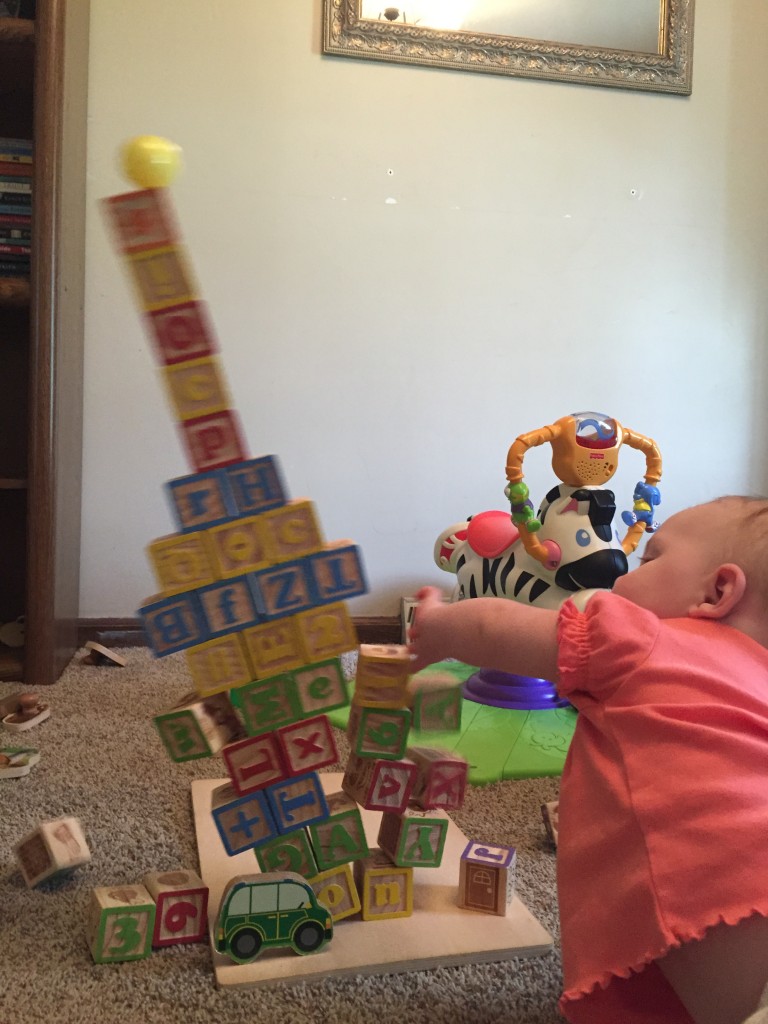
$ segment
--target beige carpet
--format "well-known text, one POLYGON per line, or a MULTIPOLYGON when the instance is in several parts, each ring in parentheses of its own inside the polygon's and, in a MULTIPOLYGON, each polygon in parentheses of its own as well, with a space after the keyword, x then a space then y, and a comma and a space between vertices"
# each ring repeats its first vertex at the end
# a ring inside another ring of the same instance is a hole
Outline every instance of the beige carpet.
MULTIPOLYGON (((41 761, 26 778, 0 781, 0 1024, 32 1024, 55 1021, 70 1024, 297 1024, 304 1022, 358 1022, 374 1024, 551 1024, 562 1021, 556 1007, 561 981, 559 954, 487 965, 354 978, 249 991, 216 990, 209 951, 204 945, 168 948, 138 962, 95 966, 86 945, 84 923, 91 889, 98 885, 138 882, 147 870, 198 867, 190 799, 190 780, 225 775, 220 758, 175 765, 165 754, 150 719, 191 689, 182 655, 155 661, 145 650, 125 648, 126 668, 83 665, 80 651, 56 686, 39 691, 52 707, 51 719, 25 734, 3 740, 22 741, 41 750, 41 761), (13 845, 39 823, 66 814, 78 816, 92 850, 92 862, 68 877, 28 891, 14 860, 13 845)), ((548 930, 556 937, 555 857, 544 836, 539 805, 557 796, 557 779, 506 782, 470 791, 464 808, 453 816, 466 834, 519 848, 518 894, 548 930)), ((0 698, 24 687, 2 683, 0 698)), ((343 734, 337 733, 343 758, 348 750, 343 734)))

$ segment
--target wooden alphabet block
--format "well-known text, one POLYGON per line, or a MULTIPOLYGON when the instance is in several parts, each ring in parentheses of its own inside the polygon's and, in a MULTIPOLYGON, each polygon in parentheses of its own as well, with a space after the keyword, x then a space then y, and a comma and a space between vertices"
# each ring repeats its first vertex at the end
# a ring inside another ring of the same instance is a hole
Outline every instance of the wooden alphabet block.
POLYGON ((458 905, 465 909, 474 910, 497 916, 505 916, 514 895, 516 852, 514 847, 491 845, 472 840, 468 844, 461 857, 460 868, 458 905))
POLYGON ((278 563, 300 559, 317 551, 323 546, 323 540, 313 503, 305 499, 295 499, 261 516, 270 563, 278 563))
POLYGON ((213 582, 217 575, 215 570, 206 536, 203 532, 188 532, 162 537, 152 542, 147 549, 149 558, 162 593, 169 596, 189 591, 213 582))
POLYGON ((262 517, 252 516, 238 519, 210 529, 207 535, 217 575, 222 578, 226 578, 243 575, 267 566, 269 562, 264 534, 262 517))
POLYGON ((278 830, 283 834, 324 819, 328 814, 327 802, 322 785, 317 774, 313 772, 307 775, 295 777, 269 787, 266 792, 278 830))
POLYGON ((354 752, 361 757, 380 758, 390 760, 397 760, 403 757, 406 751, 411 721, 411 711, 406 708, 358 707, 354 703, 348 724, 348 733, 354 752))
POLYGON ((399 866, 416 867, 440 867, 447 833, 448 820, 445 815, 438 816, 441 812, 427 813, 411 806, 404 814, 383 813, 378 838, 379 847, 399 866))
POLYGON ((207 936, 207 910, 209 890, 198 874, 192 870, 184 868, 170 871, 153 871, 146 874, 141 881, 154 901, 156 909, 154 929, 152 935, 152 946, 156 948, 204 941, 207 936))
POLYGON ((343 790, 360 805, 369 810, 403 813, 407 810, 412 792, 416 782, 417 770, 415 763, 407 759, 393 760, 362 758, 352 752, 348 759, 342 783, 343 790))
POLYGON ((409 703, 407 688, 410 670, 410 658, 406 645, 383 645, 361 644, 359 648, 353 701, 356 705, 374 707, 399 708, 406 707, 409 703))
POLYGON ((413 911, 413 869, 409 867, 395 866, 383 851, 378 850, 355 863, 355 880, 362 901, 361 916, 364 921, 383 920, 411 916, 413 911))
POLYGON ((217 345, 204 304, 195 300, 151 312, 147 317, 155 343, 156 351, 162 364, 168 366, 187 361, 212 356, 217 349, 217 345))
POLYGON ((28 834, 15 846, 14 850, 24 881, 30 889, 45 881, 91 861, 91 854, 78 819, 66 816, 41 823, 36 829, 28 834))
POLYGON ((423 747, 409 747, 408 756, 418 767, 418 776, 413 795, 413 802, 423 809, 441 808, 448 810, 461 808, 464 800, 469 768, 467 761, 449 752, 423 747))
POLYGON ((291 775, 304 775, 336 762, 339 757, 330 723, 326 715, 321 715, 306 719, 280 727, 277 731, 277 739, 283 754, 283 759, 291 775))
POLYGON ((185 653, 188 667, 198 693, 204 696, 243 686, 253 679, 254 675, 241 634, 233 633, 187 649, 185 653))
POLYGON ((355 628, 344 603, 339 603, 315 608, 297 615, 297 620, 301 635, 307 662, 311 663, 340 655, 357 647, 357 638, 355 628))
POLYGON ((233 411, 229 409, 210 415, 181 422, 182 439, 193 467, 198 474, 240 462, 245 458, 245 450, 238 421, 233 411))
POLYGON ((194 284, 182 250, 179 246, 171 245, 145 251, 139 251, 128 255, 128 264, 131 270, 142 308, 147 312, 191 301, 196 297, 194 284))
POLYGON ((232 520, 239 514, 230 491, 227 478, 223 470, 214 470, 210 472, 189 475, 171 480, 166 485, 175 519, 180 531, 186 532, 213 527, 232 520))
POLYGON ((429 679, 434 685, 418 685, 420 674, 412 678, 408 688, 413 715, 413 725, 416 730, 426 732, 430 731, 451 732, 460 730, 463 701, 461 684, 457 683, 449 673, 443 673, 443 679, 429 679))
POLYGON ((270 621, 245 630, 242 635, 248 651, 250 661, 254 669, 254 678, 265 679, 278 673, 303 666, 305 658, 298 628, 293 618, 289 617, 270 621))
POLYGON ((287 778, 289 774, 282 748, 275 733, 266 733, 258 736, 251 736, 224 747, 222 753, 235 790, 241 795, 260 789, 287 778))
POLYGON ((259 790, 243 795, 239 795, 232 784, 226 783, 213 789, 211 810, 215 824, 227 854, 231 856, 253 848, 274 838, 278 831, 272 812, 272 808, 265 791, 259 790))
POLYGON ((310 562, 319 602, 323 604, 348 600, 367 592, 368 588, 362 563, 360 549, 349 541, 343 540, 327 546, 321 551, 311 556, 310 562))
POLYGON ((320 904, 327 908, 331 914, 334 924, 340 920, 353 916, 361 911, 361 902, 354 879, 352 866, 348 862, 308 878, 309 883, 313 890, 320 904))
POLYGON ((126 254, 171 245, 177 242, 178 234, 170 206, 166 201, 162 189, 145 189, 110 197, 104 201, 104 209, 110 221, 117 246, 120 251, 126 254))
POLYGON ((265 680, 252 682, 230 692, 234 704, 240 710, 246 731, 250 735, 257 735, 280 726, 289 724, 301 718, 301 707, 299 703, 294 679, 290 673, 284 673, 265 680))
POLYGON ((225 745, 242 737, 243 728, 226 694, 218 693, 203 697, 192 693, 185 696, 176 706, 154 717, 154 722, 163 743, 172 760, 180 762, 212 756, 222 749, 225 745))
POLYGON ((178 419, 184 421, 218 413, 228 408, 231 403, 221 367, 218 358, 214 356, 205 357, 174 364, 165 368, 163 372, 166 386, 172 407, 178 419))
POLYGON ((198 589, 196 593, 202 609, 207 631, 210 638, 229 634, 256 625, 260 619, 253 593, 247 577, 237 577, 224 581, 220 581, 198 589))
POLYGON ((277 457, 271 455, 242 461, 226 468, 227 479, 235 502, 240 515, 251 515, 277 508, 286 503, 288 499, 277 457))
POLYGON ((91 954, 96 963, 102 964, 140 960, 150 955, 156 914, 154 899, 143 884, 95 887, 92 891, 86 927, 86 935, 91 954))
POLYGON ((327 796, 329 816, 324 820, 310 825, 307 829, 319 870, 327 870, 368 855, 368 846, 360 812, 356 803, 343 792, 338 792, 327 796))
MULTIPOLYGON (((317 602, 314 586, 308 563, 304 558, 294 562, 283 563, 249 574, 249 578, 256 599, 257 607, 262 618, 267 621, 293 615, 315 606, 317 602)), ((309 658, 306 660, 319 660, 319 658, 309 658)))
POLYGON ((256 858, 262 871, 294 871, 308 880, 317 874, 318 868, 308 836, 304 829, 298 829, 280 836, 255 849, 256 858))
POLYGON ((205 642, 210 638, 199 599, 196 591, 190 591, 170 597, 159 596, 140 608, 139 612, 148 643, 156 657, 163 657, 205 642))
POLYGON ((293 675, 295 681, 297 694, 303 718, 346 706, 349 702, 346 683, 340 659, 334 658, 314 665, 310 665, 294 670, 293 675))

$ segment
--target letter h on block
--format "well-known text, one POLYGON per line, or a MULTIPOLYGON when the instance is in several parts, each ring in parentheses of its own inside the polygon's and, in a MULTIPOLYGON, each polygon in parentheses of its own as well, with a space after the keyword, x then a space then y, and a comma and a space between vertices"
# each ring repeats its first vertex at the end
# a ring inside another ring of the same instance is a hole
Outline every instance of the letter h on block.
POLYGON ((516 852, 514 847, 488 845, 474 840, 469 842, 462 855, 460 863, 459 894, 459 906, 465 909, 474 910, 496 916, 505 916, 514 895, 516 852))

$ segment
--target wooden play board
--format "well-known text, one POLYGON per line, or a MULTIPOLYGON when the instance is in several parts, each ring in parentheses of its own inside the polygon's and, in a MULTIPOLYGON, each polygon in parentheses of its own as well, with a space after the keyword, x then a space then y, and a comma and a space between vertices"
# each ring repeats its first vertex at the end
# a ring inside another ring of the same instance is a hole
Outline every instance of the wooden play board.
MULTIPOLYGON (((354 917, 337 922, 332 942, 320 953, 303 957, 284 951, 267 952, 251 964, 239 965, 212 950, 217 985, 244 988, 283 983, 291 984, 336 975, 393 973, 468 963, 494 962, 513 958, 545 955, 552 949, 553 939, 516 896, 505 918, 460 909, 457 905, 459 862, 468 840, 454 823, 450 822, 441 867, 414 870, 414 911, 412 917, 366 922, 354 917)), ((210 889, 209 924, 212 935, 222 891, 231 876, 259 872, 253 850, 229 858, 221 842, 210 811, 211 791, 228 779, 192 781, 192 800, 202 879, 210 889)), ((361 809, 369 846, 375 847, 381 814, 361 809)), ((320 774, 326 794, 340 790, 342 778, 340 772, 320 774)))

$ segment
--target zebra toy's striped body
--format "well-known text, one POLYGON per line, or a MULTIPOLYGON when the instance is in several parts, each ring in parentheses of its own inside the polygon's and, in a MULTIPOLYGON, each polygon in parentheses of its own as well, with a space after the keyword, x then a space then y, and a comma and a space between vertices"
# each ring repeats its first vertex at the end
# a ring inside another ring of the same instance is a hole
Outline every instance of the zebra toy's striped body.
POLYGON ((628 564, 612 522, 616 510, 614 494, 609 489, 586 487, 575 488, 560 484, 548 493, 537 515, 542 524, 538 536, 543 541, 553 541, 560 552, 558 564, 552 568, 546 567, 526 553, 509 512, 491 511, 482 513, 443 531, 435 543, 434 558, 439 567, 458 576, 454 599, 488 596, 504 597, 545 608, 556 609, 576 592, 595 588, 610 589, 617 578, 627 572, 628 564))

